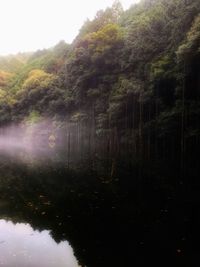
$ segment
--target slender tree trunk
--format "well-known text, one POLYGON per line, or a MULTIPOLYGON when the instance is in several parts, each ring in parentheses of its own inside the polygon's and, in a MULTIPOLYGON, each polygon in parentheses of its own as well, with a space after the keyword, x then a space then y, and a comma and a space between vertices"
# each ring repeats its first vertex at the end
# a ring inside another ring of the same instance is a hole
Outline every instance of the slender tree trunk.
POLYGON ((182 104, 181 121, 181 160, 180 167, 181 175, 181 179, 183 178, 184 174, 184 167, 185 151, 185 82, 186 68, 185 61, 184 63, 183 79, 182 82, 182 104))
POLYGON ((70 166, 70 151, 71 147, 70 144, 71 140, 70 135, 70 131, 68 134, 68 151, 67 149, 68 157, 68 169, 70 166))

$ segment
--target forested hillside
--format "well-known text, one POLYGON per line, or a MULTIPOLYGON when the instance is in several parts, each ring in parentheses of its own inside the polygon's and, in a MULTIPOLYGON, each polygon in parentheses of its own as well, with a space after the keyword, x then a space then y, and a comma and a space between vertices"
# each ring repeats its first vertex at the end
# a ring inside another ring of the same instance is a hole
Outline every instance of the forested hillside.
MULTIPOLYGON (((112 7, 99 11, 92 21, 87 20, 71 45, 62 41, 52 48, 36 52, 0 58, 0 123, 2 127, 10 125, 33 123, 44 118, 52 122, 52 128, 56 126, 54 133, 59 129, 68 125, 68 131, 77 136, 76 143, 70 134, 66 134, 68 146, 77 150, 77 154, 91 158, 87 163, 91 168, 99 171, 102 176, 99 183, 108 184, 112 193, 118 185, 121 194, 115 204, 121 202, 128 206, 128 198, 133 198, 125 193, 127 188, 133 188, 136 208, 134 210, 137 219, 133 219, 126 208, 120 210, 126 220, 129 231, 133 222, 143 230, 153 228, 147 239, 152 239, 155 233, 158 243, 162 239, 166 241, 167 252, 174 246, 175 254, 182 254, 182 238, 189 238, 186 256, 180 263, 197 259, 197 252, 192 249, 191 229, 197 226, 200 216, 191 213, 200 203, 197 189, 199 185, 200 111, 200 0, 141 0, 140 4, 134 5, 125 11, 117 0, 112 7), (176 236, 173 244, 170 243, 163 230, 167 224, 176 236), (172 208, 167 220, 164 214, 157 216, 158 211, 163 204, 163 214, 172 208), (142 215, 152 207, 152 215, 142 215), (177 223, 178 227, 171 227, 173 219, 177 223), (195 223, 187 224, 193 215, 195 223), (157 224, 158 234, 152 226, 157 224), (144 221, 144 229, 141 227, 140 221, 144 221), (101 168, 96 160, 101 160, 101 168)), ((102 266, 96 256, 89 257, 79 250, 80 259, 90 266, 102 266)), ((165 248, 161 246, 157 254, 164 255, 165 248)), ((102 248, 107 256, 110 244, 102 248)), ((200 239, 200 233, 196 233, 195 241, 200 239)), ((127 252, 131 256, 131 248, 127 252)), ((151 254, 145 250, 146 256, 151 254)), ((138 250, 143 255, 142 248, 138 250)))
MULTIPOLYGON (((199 93, 199 82, 200 2, 196 0, 144 0, 139 4, 133 6, 128 10, 124 12, 120 3, 116 1, 111 8, 99 11, 93 21, 87 20, 80 30, 79 34, 70 46, 63 41, 53 48, 32 53, 0 58, 0 117, 1 125, 20 122, 36 116, 62 121, 72 121, 78 124, 86 123, 93 127, 95 138, 100 138, 105 135, 119 143, 124 143, 130 150, 131 157, 142 160, 168 157, 173 160, 179 158, 183 162, 195 149, 199 143, 199 93)), ((193 159, 189 167, 194 168, 193 159)))

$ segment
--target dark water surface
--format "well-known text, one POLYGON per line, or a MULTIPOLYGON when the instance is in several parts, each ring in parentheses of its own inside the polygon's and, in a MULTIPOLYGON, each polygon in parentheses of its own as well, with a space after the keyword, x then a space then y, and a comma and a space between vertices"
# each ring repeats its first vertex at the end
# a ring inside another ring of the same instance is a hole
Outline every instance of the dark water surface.
POLYGON ((199 245, 193 245, 199 242, 200 235, 198 230, 199 226, 198 200, 199 196, 179 178, 169 161, 147 161, 146 165, 139 162, 137 158, 133 158, 129 146, 121 144, 116 153, 115 139, 104 139, 95 146, 92 134, 83 131, 81 136, 79 129, 73 132, 74 126, 67 132, 59 134, 51 129, 47 125, 45 129, 8 129, 1 133, 0 142, 0 265, 6 267, 75 267, 79 265, 90 267, 112 267, 133 266, 165 263, 179 265, 199 262, 199 245))

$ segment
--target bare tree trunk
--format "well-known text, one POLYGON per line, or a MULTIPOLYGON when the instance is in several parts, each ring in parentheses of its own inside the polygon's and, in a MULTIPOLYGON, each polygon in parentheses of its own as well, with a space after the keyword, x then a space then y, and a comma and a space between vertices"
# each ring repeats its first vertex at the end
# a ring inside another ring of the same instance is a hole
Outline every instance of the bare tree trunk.
POLYGON ((70 131, 68 134, 68 151, 67 149, 68 157, 68 169, 70 165, 70 148, 71 150, 70 144, 71 140, 70 139, 70 131))
POLYGON ((184 64, 184 69, 182 85, 182 104, 181 121, 181 153, 180 166, 181 176, 183 179, 184 173, 184 166, 185 150, 185 82, 186 68, 185 61, 184 64))

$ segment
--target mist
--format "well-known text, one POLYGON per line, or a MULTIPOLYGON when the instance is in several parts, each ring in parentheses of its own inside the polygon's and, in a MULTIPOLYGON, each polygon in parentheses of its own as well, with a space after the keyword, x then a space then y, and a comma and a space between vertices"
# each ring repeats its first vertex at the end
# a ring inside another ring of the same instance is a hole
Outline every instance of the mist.
POLYGON ((56 144, 56 139, 59 137, 55 133, 52 128, 52 122, 48 121, 49 120, 45 120, 37 123, 29 124, 31 125, 25 124, 13 125, 6 127, 2 128, 0 132, 0 156, 11 156, 18 160, 23 161, 27 161, 29 157, 40 159, 48 158, 55 153, 54 149, 56 144))
MULTIPOLYGON (((69 165, 74 165, 84 160, 82 159, 89 159, 94 153, 97 142, 95 144, 94 133, 94 128, 88 123, 80 123, 65 121, 62 124, 56 123, 51 119, 43 119, 38 122, 27 124, 29 123, 14 124, 0 129, 0 156, 12 158, 16 161, 27 163, 33 162, 41 164, 49 160, 53 163, 57 163, 58 162, 69 165)), ((98 154, 100 151, 98 148, 98 154)))

